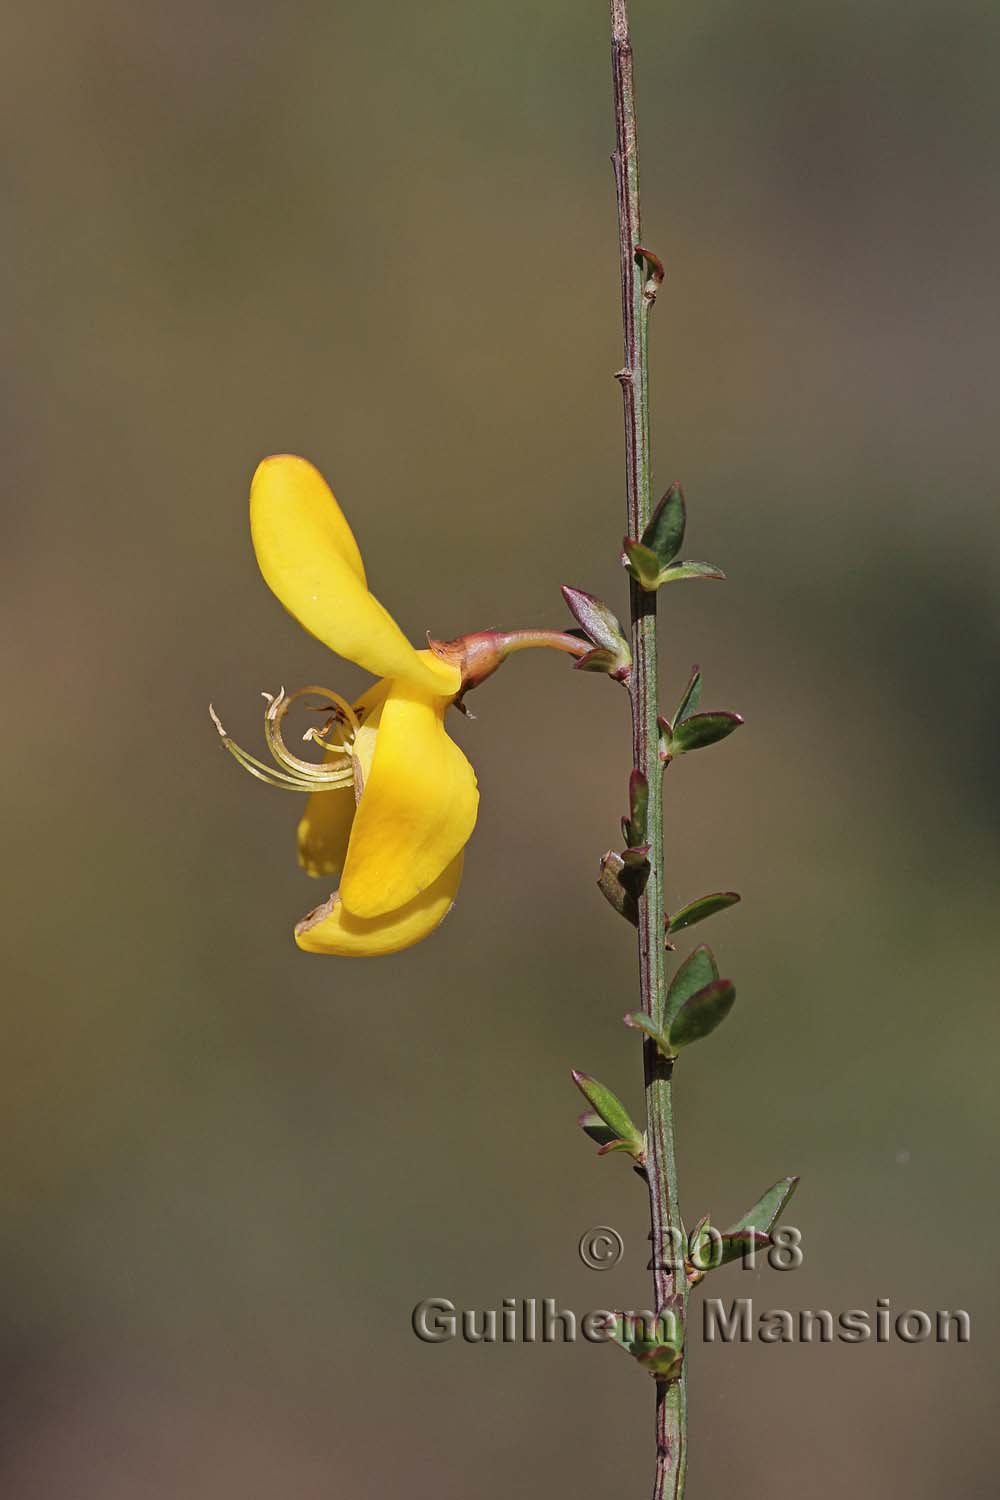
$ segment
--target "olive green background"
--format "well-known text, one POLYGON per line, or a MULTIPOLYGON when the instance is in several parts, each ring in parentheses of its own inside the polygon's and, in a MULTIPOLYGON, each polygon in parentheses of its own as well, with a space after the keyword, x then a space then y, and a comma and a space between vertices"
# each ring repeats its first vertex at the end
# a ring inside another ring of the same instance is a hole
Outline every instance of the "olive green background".
MULTIPOLYGON (((288 619, 256 574, 244 510, 250 472, 266 452, 296 450, 322 466, 351 517, 376 591, 415 640, 488 626, 563 623, 562 581, 623 604, 620 361, 607 22, 603 1, 22 3, 10 16, 0 106, 11 217, 1 654, 5 705, 2 1117, 2 1489, 7 1500, 324 1500, 330 1496, 641 1496, 651 1473, 651 1383, 610 1347, 422 1346, 409 1330, 412 1305, 434 1294, 474 1310, 546 1295, 575 1311, 646 1302, 644 1194, 621 1159, 598 1160, 576 1127, 571 1065, 595 1072, 640 1107, 638 1041, 618 1020, 635 1001, 632 936, 595 891, 596 860, 616 839, 628 768, 625 696, 546 652, 516 658, 453 727, 479 771, 483 803, 456 912, 425 946, 383 961, 310 959, 291 944, 292 923, 326 893, 295 868, 295 801, 251 783, 221 751, 205 711, 211 697, 238 738, 258 744, 262 688, 363 682, 288 619), (624 1262, 603 1275, 580 1265, 579 1235, 604 1222, 624 1235, 624 1262)), ((740 734, 668 773, 668 888, 673 904, 731 885, 745 902, 704 928, 740 995, 726 1028, 683 1060, 678 1087, 683 1204, 726 1223, 786 1171, 804 1176, 788 1218, 805 1236, 802 1270, 719 1271, 712 1291, 766 1308, 968 1308, 969 1346, 692 1347, 691 1498, 989 1495, 996 1471, 997 799, 996 10, 982 0, 636 2, 646 241, 669 266, 652 337, 656 484, 684 480, 691 551, 725 566, 730 583, 679 588, 664 599, 664 690, 672 699, 696 660, 706 673, 705 705, 744 712, 740 734)))

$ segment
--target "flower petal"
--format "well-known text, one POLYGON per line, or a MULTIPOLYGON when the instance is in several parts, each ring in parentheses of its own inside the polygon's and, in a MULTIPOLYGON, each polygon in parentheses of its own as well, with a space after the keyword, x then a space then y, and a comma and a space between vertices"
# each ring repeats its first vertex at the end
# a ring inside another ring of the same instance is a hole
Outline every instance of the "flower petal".
POLYGON ((356 809, 354 790, 352 786, 333 790, 316 792, 309 796, 304 813, 297 827, 297 848, 299 864, 312 877, 327 877, 339 874, 343 866, 356 809))
POLYGON ((295 941, 300 948, 308 952, 346 956, 382 956, 413 946, 431 934, 438 926, 451 908, 460 882, 464 855, 460 853, 445 869, 435 882, 409 903, 385 915, 372 919, 363 919, 347 913, 337 892, 295 927, 295 941))
POLYGON ((310 632, 337 654, 364 667, 375 676, 402 678, 427 691, 453 697, 462 683, 459 669, 425 652, 417 652, 382 605, 369 593, 360 553, 348 523, 323 477, 307 460, 291 455, 276 455, 262 461, 253 478, 250 501, 251 532, 257 560, 264 579, 286 609, 310 632))
MULTIPOLYGON (((297 830, 298 862, 311 877, 327 877, 339 874, 343 867, 357 804, 354 786, 315 792, 309 796, 297 830)), ((368 690, 353 706, 362 723, 354 742, 354 754, 360 765, 362 784, 367 780, 371 767, 383 702, 390 686, 384 679, 368 690)))
POLYGON ((475 826, 479 798, 474 771, 460 748, 448 737, 443 721, 448 702, 399 680, 392 683, 383 707, 371 767, 354 820, 340 888, 343 904, 355 917, 374 918, 401 908, 429 888, 463 848, 475 826))

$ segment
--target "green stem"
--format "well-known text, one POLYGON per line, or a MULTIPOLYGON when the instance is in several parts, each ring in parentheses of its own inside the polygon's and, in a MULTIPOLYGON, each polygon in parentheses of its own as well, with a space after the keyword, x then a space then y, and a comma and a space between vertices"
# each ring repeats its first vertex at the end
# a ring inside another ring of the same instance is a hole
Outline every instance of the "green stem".
MULTIPOLYGON (((611 0, 612 52, 616 130, 615 168, 617 191, 625 365, 618 376, 623 391, 629 536, 640 537, 651 515, 648 377, 648 319, 656 288, 648 281, 641 247, 638 148, 632 54, 626 0, 611 0)), ((631 683, 634 766, 646 776, 649 790, 648 831, 651 872, 639 904, 638 938, 641 1004, 659 1028, 665 1006, 662 770, 659 759, 656 594, 631 583, 631 622, 633 669, 631 683)), ((652 1041, 644 1042, 647 1131, 647 1157, 655 1311, 673 1308, 684 1321, 688 1289, 683 1264, 683 1229, 678 1200, 672 1100, 672 1065, 660 1057, 652 1041)), ((686 1468, 686 1375, 675 1381, 656 1383, 656 1460, 653 1500, 681 1500, 686 1468)))

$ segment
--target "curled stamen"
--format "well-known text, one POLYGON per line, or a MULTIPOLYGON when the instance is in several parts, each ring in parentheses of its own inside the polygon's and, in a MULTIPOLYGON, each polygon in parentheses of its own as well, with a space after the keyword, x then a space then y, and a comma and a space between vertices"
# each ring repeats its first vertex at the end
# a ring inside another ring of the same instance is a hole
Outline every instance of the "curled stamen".
POLYGON ((352 708, 339 695, 311 685, 287 696, 282 687, 276 695, 263 693, 268 705, 265 711, 265 738, 277 767, 270 767, 239 746, 227 733, 212 705, 209 712, 225 747, 245 770, 267 784, 288 790, 307 793, 347 788, 355 783, 355 768, 351 753, 351 744, 360 723, 352 708), (327 732, 336 721, 349 744, 329 743, 322 739, 322 732, 311 730, 303 738, 313 738, 335 760, 317 763, 301 759, 288 750, 281 733, 281 724, 291 704, 304 695, 313 695, 333 700, 323 711, 333 707, 333 714, 324 727, 327 732))
POLYGON ((327 736, 335 732, 342 735, 346 728, 346 719, 342 710, 334 709, 319 728, 313 726, 306 730, 302 737, 303 742, 314 742, 331 754, 348 755, 352 753, 353 735, 350 743, 328 739, 327 736))
POLYGON ((269 784, 297 791, 311 791, 312 787, 301 777, 293 777, 266 765, 252 756, 230 738, 211 704, 209 711, 225 747, 243 768, 253 775, 269 784))
POLYGON ((327 740, 324 736, 324 731, 315 728, 311 728, 302 735, 303 742, 313 742, 329 753, 341 756, 350 755, 350 747, 342 743, 327 740))
MULTIPOLYGON (((324 688, 306 687, 286 696, 283 689, 271 700, 265 713, 265 737, 272 755, 277 763, 293 774, 303 774, 323 782, 332 781, 343 785, 345 766, 318 765, 294 755, 285 744, 281 731, 281 725, 292 703, 304 695, 328 696, 351 717, 347 721, 354 733, 359 726, 353 711, 338 695, 329 693, 324 688)), ((351 753, 347 747, 339 748, 330 747, 339 759, 349 761, 351 753)))

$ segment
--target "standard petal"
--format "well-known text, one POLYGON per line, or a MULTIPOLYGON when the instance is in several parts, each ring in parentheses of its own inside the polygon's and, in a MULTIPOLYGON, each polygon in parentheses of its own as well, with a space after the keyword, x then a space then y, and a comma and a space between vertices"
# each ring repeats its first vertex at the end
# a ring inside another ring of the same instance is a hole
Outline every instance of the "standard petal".
POLYGON ((451 908, 460 882, 464 855, 460 853, 447 867, 434 883, 408 904, 386 915, 372 919, 358 918, 345 910, 337 893, 298 924, 295 930, 295 941, 300 948, 308 952, 346 956, 380 956, 396 952, 419 943, 436 929, 451 908))
POLYGON ((307 460, 289 454, 265 458, 253 477, 250 502, 251 532, 257 560, 265 581, 288 611, 309 631, 337 654, 364 667, 375 676, 402 678, 427 691, 452 697, 462 683, 459 669, 425 652, 417 652, 382 605, 369 593, 358 547, 349 526, 325 480, 307 460))
POLYGON ((407 682, 393 682, 383 706, 373 760, 355 816, 340 887, 343 904, 356 917, 370 919, 400 909, 432 885, 463 848, 475 826, 479 798, 475 774, 463 752, 448 736, 443 722, 447 701, 420 691, 407 682))
MULTIPOLYGON (((316 792, 309 797, 297 830, 298 862, 312 877, 327 877, 339 874, 343 867, 357 804, 354 786, 316 792)), ((391 684, 383 679, 368 690, 353 706, 362 722, 353 746, 355 757, 360 766, 363 786, 370 772, 383 702, 391 684)))

